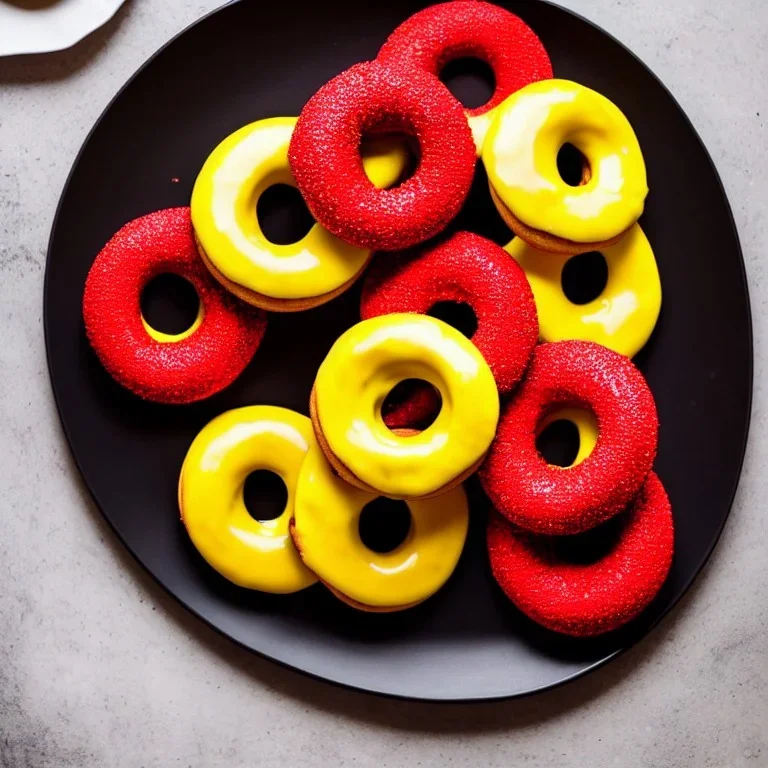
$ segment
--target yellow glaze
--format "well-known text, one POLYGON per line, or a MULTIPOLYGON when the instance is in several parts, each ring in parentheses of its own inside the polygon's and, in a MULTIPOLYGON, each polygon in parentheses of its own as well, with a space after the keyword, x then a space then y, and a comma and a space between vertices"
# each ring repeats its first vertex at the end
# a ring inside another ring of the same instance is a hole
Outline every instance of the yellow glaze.
POLYGON ((312 447, 302 468, 298 481, 294 532, 305 563, 324 582, 353 601, 373 608, 390 609, 409 606, 424 600, 436 592, 450 577, 462 552, 468 529, 468 506, 463 486, 458 486, 440 497, 427 500, 412 500, 407 502, 411 515, 411 527, 405 541, 393 551, 381 554, 368 549, 359 537, 359 519, 362 508, 378 497, 348 484, 335 475, 319 447, 312 447))
POLYGON ((289 524, 293 514, 296 486, 300 469, 308 450, 315 442, 311 421, 307 417, 283 408, 268 406, 250 406, 229 411, 211 421, 195 438, 184 461, 179 482, 179 503, 183 522, 194 545, 210 565, 231 582, 246 588, 275 593, 292 593, 311 585, 317 579, 302 563, 289 532, 289 524), (267 470, 278 474, 285 483, 288 493, 287 509, 275 520, 259 522, 250 517, 244 502, 243 491, 246 478, 255 470, 267 470))
POLYGON ((599 430, 596 418, 592 412, 581 408, 564 408, 552 412, 542 421, 537 430, 537 434, 541 434, 546 427, 554 422, 563 420, 572 422, 576 426, 579 436, 579 449, 573 462, 568 468, 578 465, 586 459, 593 451, 598 439, 599 430))
POLYGON ((468 470, 484 456, 495 434, 499 412, 498 392, 490 369, 474 345, 457 330, 437 319, 417 314, 392 314, 365 320, 352 327, 337 340, 319 369, 315 384, 317 414, 322 431, 332 452, 362 482, 392 498, 418 498, 434 493, 468 470), (398 436, 388 429, 382 420, 381 407, 388 393, 400 382, 410 378, 424 379, 439 390, 443 405, 433 424, 415 436, 398 436))
POLYGON ((141 316, 142 323, 149 336, 160 343, 172 343, 182 341, 197 331, 203 321, 204 311, 201 301, 199 304, 197 315, 192 325, 184 331, 178 334, 167 334, 155 329, 141 316))
POLYGON ((635 134, 625 115, 609 100, 595 91, 570 81, 553 79, 533 83, 514 93, 495 109, 494 117, 483 144, 482 157, 491 185, 505 206, 526 226, 570 241, 588 243, 607 241, 629 228, 641 215, 648 190, 644 160, 635 134), (592 177, 582 186, 572 187, 563 181, 557 169, 557 154, 565 143, 573 144, 586 157, 592 177))
POLYGON ((536 301, 541 340, 548 341, 575 339, 593 341, 632 358, 645 344, 655 327, 661 309, 661 283, 655 258, 649 242, 639 225, 635 224, 618 243, 598 250, 605 258, 608 269, 607 284, 601 295, 587 304, 577 305, 568 300, 562 289, 562 271, 571 257, 538 251, 520 238, 513 239, 505 248, 524 269, 536 301))
MULTIPOLYGON (((299 242, 282 245, 271 243, 262 232, 256 212, 257 200, 267 188, 276 184, 296 185, 289 167, 287 153, 296 118, 269 118, 250 124, 232 134, 216 147, 206 161, 194 185, 191 202, 191 216, 196 235, 208 260, 227 279, 253 292, 277 299, 299 299, 321 296, 339 288, 357 275, 369 259, 370 251, 354 247, 342 241, 316 223, 299 242)), ((381 187, 392 186, 407 164, 408 152, 405 144, 383 137, 379 145, 373 139, 369 144, 370 160, 363 163, 373 183, 381 187)))
POLYGON ((472 133, 475 144, 478 157, 482 155, 483 145, 489 128, 494 117, 497 106, 485 113, 474 115, 467 115, 467 119, 472 133))

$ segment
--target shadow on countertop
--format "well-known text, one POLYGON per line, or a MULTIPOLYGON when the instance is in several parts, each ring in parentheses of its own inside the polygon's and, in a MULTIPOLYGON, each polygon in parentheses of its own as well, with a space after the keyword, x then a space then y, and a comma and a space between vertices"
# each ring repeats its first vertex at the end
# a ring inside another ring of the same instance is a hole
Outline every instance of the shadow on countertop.
POLYGON ((121 25, 130 12, 133 5, 133 0, 126 0, 111 19, 71 47, 63 50, 49 53, 21 54, 4 57, 0 57, 0 85, 9 84, 29 84, 62 80, 77 72, 98 56, 107 46, 114 33, 121 25))

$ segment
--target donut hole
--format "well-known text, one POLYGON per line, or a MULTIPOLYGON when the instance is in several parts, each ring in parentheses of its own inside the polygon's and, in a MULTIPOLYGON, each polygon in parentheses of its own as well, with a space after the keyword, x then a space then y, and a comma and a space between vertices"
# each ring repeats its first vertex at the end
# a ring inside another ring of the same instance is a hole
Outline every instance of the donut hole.
POLYGON ((315 222, 305 202, 298 189, 288 184, 277 183, 267 187, 259 197, 256 204, 256 215, 262 232, 267 240, 276 245, 288 245, 299 241, 307 235, 315 222))
POLYGON ((259 522, 265 522, 278 519, 285 511, 288 500, 288 492, 284 480, 277 474, 268 470, 257 470, 250 473, 245 480, 243 488, 243 501, 248 512, 253 519, 259 522))
POLYGON ((556 419, 545 426, 536 437, 536 448, 541 457, 549 464, 565 468, 573 465, 577 457, 581 442, 578 428, 575 423, 567 419, 556 419))
POLYGON ((453 327, 469 339, 473 338, 478 326, 478 320, 476 314, 471 306, 467 303, 456 301, 441 301, 436 303, 428 310, 427 315, 440 320, 453 327))
POLYGON ((420 145, 415 137, 403 132, 391 132, 382 127, 364 132, 361 137, 359 151, 362 159, 381 162, 381 158, 397 145, 406 152, 406 161, 400 173, 394 181, 383 188, 390 189, 402 184, 414 175, 419 164, 420 158, 420 145))
POLYGON ((381 554, 392 552, 404 543, 410 531, 412 523, 410 511, 406 502, 379 497, 367 504, 361 511, 358 524, 358 530, 361 541, 369 550, 381 554))
POLYGON ((442 400, 439 390, 430 383, 422 379, 410 378, 399 382, 386 396, 381 407, 381 417, 387 427, 392 431, 399 432, 403 430, 418 432, 423 431, 433 424, 439 414, 442 407, 442 400))
POLYGON ((442 68, 439 74, 439 78, 462 105, 467 109, 476 109, 484 106, 491 100, 496 89, 496 81, 492 67, 485 61, 476 57, 460 57, 448 61, 442 68))
POLYGON ((190 329, 197 319, 200 309, 200 301, 197 291, 191 282, 176 274, 170 273, 162 273, 149 281, 143 290, 140 299, 140 310, 146 324, 156 331, 169 335, 179 335, 190 329))
POLYGON ((583 533, 567 535, 537 537, 539 547, 541 552, 546 554, 554 563, 570 563, 576 565, 592 565, 606 558, 617 547, 628 520, 628 516, 626 511, 611 518, 607 521, 583 533))
POLYGON ((574 145, 570 143, 566 143, 561 146, 557 156, 557 168, 562 180, 569 186, 577 187, 587 183, 591 177, 591 169, 588 161, 584 154, 574 145))
POLYGON ((571 303, 578 305, 588 304, 601 296, 606 287, 608 280, 608 266, 604 256, 600 252, 592 251, 571 257, 564 265, 561 275, 561 286, 564 294, 571 303))

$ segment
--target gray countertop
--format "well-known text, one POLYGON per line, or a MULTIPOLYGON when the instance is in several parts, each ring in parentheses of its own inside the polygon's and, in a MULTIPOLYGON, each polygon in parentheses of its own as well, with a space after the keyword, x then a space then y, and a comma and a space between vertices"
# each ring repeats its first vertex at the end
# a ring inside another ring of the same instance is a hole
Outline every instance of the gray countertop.
MULTIPOLYGON (((768 493, 765 395, 768 196, 768 6, 761 0, 692 0, 670 3, 647 0, 569 0, 564 3, 594 20, 633 49, 673 91, 711 151, 733 206, 747 264, 755 323, 756 395, 747 459, 733 514, 711 562, 681 604, 645 640, 614 663, 569 686, 525 700, 474 706, 434 706, 384 700, 338 689, 292 673, 242 651, 185 613, 127 555, 95 510, 70 459, 52 399, 44 353, 41 299, 47 237, 64 180, 86 133, 116 90, 156 48, 218 2, 214 0, 129 0, 113 21, 70 51, 46 56, 0 59, 0 303, 5 336, 0 347, 0 461, 3 483, 0 529, 0 766, 7 768, 318 766, 559 766, 565 768, 716 766, 768 766, 768 519, 763 510, 768 493)), ((696 253, 680 254, 696 269, 696 253)))

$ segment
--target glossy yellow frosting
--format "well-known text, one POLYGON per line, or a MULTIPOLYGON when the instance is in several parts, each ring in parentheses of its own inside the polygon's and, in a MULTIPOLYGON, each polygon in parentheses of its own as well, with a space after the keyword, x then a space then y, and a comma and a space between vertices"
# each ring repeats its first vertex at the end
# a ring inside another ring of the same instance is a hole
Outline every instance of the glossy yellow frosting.
POLYGON ((575 466, 584 461, 593 451, 598 439, 599 432, 596 418, 592 412, 585 409, 569 407, 557 410, 549 414, 538 427, 537 434, 541 433, 548 426, 554 422, 562 420, 571 422, 576 426, 579 436, 579 447, 574 461, 567 468, 575 466))
POLYGON ((630 227, 641 216, 648 190, 644 160, 635 134, 628 120, 616 105, 599 93, 571 81, 552 79, 532 83, 513 94, 497 107, 483 145, 482 158, 491 185, 502 202, 516 218, 529 227, 576 243, 590 243, 610 240, 630 227), (561 178, 557 166, 557 154, 565 143, 571 143, 586 157, 592 177, 582 186, 570 186, 561 178))
POLYGON ((467 119, 472 133, 475 144, 478 157, 482 156, 482 149, 489 128, 494 117, 497 106, 490 110, 481 114, 473 115, 467 115, 467 119))
POLYGON ((390 609, 409 606, 427 599, 447 581, 459 560, 467 536, 469 514, 465 492, 460 485, 436 499, 407 501, 411 516, 411 527, 405 541, 390 553, 376 553, 365 546, 359 537, 359 519, 362 508, 378 497, 350 485, 335 475, 319 447, 313 445, 302 468, 298 481, 294 533, 304 562, 325 583, 353 601, 373 608, 390 609))
POLYGON ((194 545, 210 565, 231 582, 246 588, 275 593, 296 592, 314 583, 317 579, 302 563, 289 532, 289 524, 293 514, 299 472, 308 450, 316 442, 309 418, 289 410, 271 406, 250 406, 229 411, 212 420, 195 438, 183 463, 179 483, 179 503, 183 522, 194 545), (287 487, 288 499, 285 511, 275 520, 259 522, 250 517, 244 502, 243 491, 246 478, 255 470, 267 470, 279 474, 287 487))
POLYGON ((413 314, 392 314, 364 320, 351 328, 336 341, 319 369, 315 383, 317 414, 322 432, 332 452, 357 478, 383 495, 395 498, 418 498, 434 493, 468 470, 484 456, 494 437, 499 414, 498 392, 490 369, 474 345, 456 329, 432 317, 413 314), (433 424, 415 436, 398 436, 388 429, 382 418, 381 407, 387 395, 399 382, 411 378, 423 379, 433 385, 442 396, 442 407, 433 424))
POLYGON ((536 302, 541 340, 548 341, 575 339, 593 341, 632 358, 643 347, 655 327, 661 308, 661 283, 655 258, 651 247, 640 226, 636 223, 616 244, 598 249, 606 261, 608 272, 607 284, 600 296, 587 304, 577 305, 568 300, 562 289, 562 271, 571 257, 538 251, 520 238, 514 238, 505 248, 524 270, 531 286, 536 302))
MULTIPOLYGON (((248 125, 233 133, 218 145, 207 159, 194 185, 191 202, 191 216, 196 235, 207 258, 216 270, 230 281, 250 291, 275 299, 299 299, 322 296, 335 290, 355 277, 367 263, 371 252, 347 244, 316 223, 299 242, 282 245, 269 242, 260 227, 256 211, 258 199, 265 190, 275 184, 296 185, 289 167, 287 153, 296 118, 281 117, 262 120, 248 125)), ((408 150, 403 143, 384 138, 378 146, 375 141, 369 143, 369 159, 364 158, 363 163, 373 183, 383 188, 394 184, 407 164, 408 150)))

